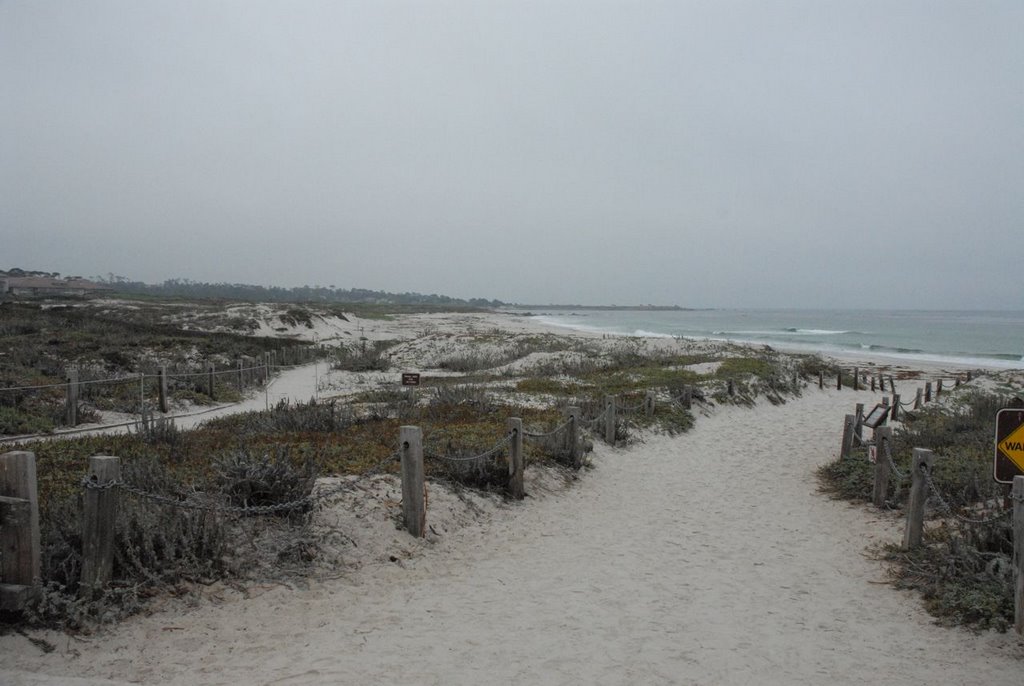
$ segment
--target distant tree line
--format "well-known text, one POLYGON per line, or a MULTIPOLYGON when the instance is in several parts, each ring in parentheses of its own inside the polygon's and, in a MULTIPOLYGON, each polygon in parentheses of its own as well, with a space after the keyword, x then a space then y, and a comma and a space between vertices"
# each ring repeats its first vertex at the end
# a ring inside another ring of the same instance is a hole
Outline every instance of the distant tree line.
POLYGON ((344 289, 333 286, 304 286, 289 288, 273 286, 268 287, 250 284, 210 283, 177 278, 167 280, 160 284, 149 284, 110 274, 106 277, 93 277, 99 282, 107 285, 120 293, 192 298, 220 299, 259 302, 305 302, 456 306, 479 307, 498 307, 504 305, 503 301, 480 298, 462 299, 436 294, 424 294, 412 292, 394 293, 364 289, 344 289))

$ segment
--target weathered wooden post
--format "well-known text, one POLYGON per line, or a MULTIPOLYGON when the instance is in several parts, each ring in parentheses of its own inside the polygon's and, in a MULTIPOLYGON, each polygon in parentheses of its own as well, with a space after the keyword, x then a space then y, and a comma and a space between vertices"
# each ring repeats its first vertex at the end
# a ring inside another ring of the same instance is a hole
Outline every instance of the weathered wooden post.
POLYGON ((873 374, 870 379, 871 383, 871 391, 874 392, 876 391, 876 378, 873 374))
POLYGON ((240 394, 243 390, 244 386, 243 372, 243 361, 239 358, 237 365, 237 389, 240 394))
POLYGON ((837 372, 837 384, 836 386, 837 390, 842 390, 842 372, 841 370, 837 372))
POLYGON ((818 374, 818 385, 820 390, 824 389, 823 388, 823 371, 819 369, 818 374))
POLYGON ((426 529, 426 517, 422 439, 421 428, 413 426, 401 426, 400 432, 401 473, 402 479, 402 503, 404 520, 407 531, 414 537, 424 537, 426 529))
POLYGON ((735 385, 733 379, 727 379, 727 393, 729 397, 735 397, 735 385))
POLYGON ((862 442, 863 438, 864 403, 855 403, 855 425, 854 429, 856 438, 858 442, 862 442))
POLYGON ((932 385, 930 381, 925 383, 924 400, 925 403, 931 402, 932 398, 932 385))
POLYGON ((616 400, 615 396, 610 395, 605 397, 605 441, 610 445, 615 445, 616 431, 616 400))
POLYGON ((892 421, 899 421, 900 399, 901 398, 899 394, 894 393, 892 397, 892 407, 890 416, 892 421))
POLYGON ((683 388, 682 401, 683 407, 688 410, 692 408, 692 395, 693 391, 691 386, 688 385, 683 388))
POLYGON ((902 545, 902 550, 908 550, 920 546, 923 536, 924 510, 928 492, 924 469, 931 470, 934 463, 934 456, 931 450, 914 447, 911 465, 912 482, 908 499, 908 515, 902 545))
POLYGON ((655 408, 655 397, 653 391, 649 391, 645 394, 644 407, 645 416, 649 418, 653 417, 655 408))
POLYGON ((508 465, 510 480, 510 494, 514 499, 524 499, 524 466, 522 418, 509 418, 508 423, 508 429, 512 435, 511 440, 508 465))
POLYGON ((914 402, 913 409, 917 410, 921 408, 922 404, 922 389, 918 388, 916 391, 915 401, 914 402))
POLYGON ((853 390, 858 391, 860 390, 860 371, 858 367, 855 366, 853 376, 853 390))
POLYGON ((569 455, 572 466, 578 470, 582 465, 582 452, 579 445, 579 428, 580 408, 576 406, 569 406, 566 411, 569 420, 568 435, 568 443, 569 455))
POLYGON ((1015 627, 1018 634, 1024 635, 1024 476, 1018 475, 1014 477, 1012 490, 1013 506, 1013 525, 1014 547, 1013 560, 1015 583, 1015 627))
POLYGON ((874 431, 874 440, 876 451, 876 458, 872 501, 875 507, 882 508, 885 503, 890 473, 890 466, 888 457, 891 446, 892 428, 881 426, 874 431))
POLYGON ((26 603, 37 590, 40 583, 40 535, 35 454, 27 451, 13 451, 0 455, 0 610, 11 611, 21 611, 26 603))
POLYGON ((940 397, 943 389, 943 382, 942 378, 937 380, 935 395, 937 401, 940 397))
POLYGON ((854 415, 847 414, 844 419, 844 424, 840 454, 840 458, 849 458, 851 454, 854 434, 855 419, 854 415))
POLYGON ((881 374, 879 374, 879 391, 881 392, 885 392, 886 388, 885 377, 885 375, 881 374))
POLYGON ((69 368, 66 373, 67 379, 66 414, 66 423, 72 427, 77 425, 77 416, 79 392, 79 370, 76 368, 69 368))
POLYGON ((166 366, 161 366, 158 371, 158 382, 159 404, 159 408, 162 413, 168 413, 168 378, 166 366))
POLYGON ((120 458, 112 456, 94 456, 89 458, 89 469, 83 502, 82 561, 80 595, 86 597, 102 590, 109 581, 112 571, 115 524, 118 502, 118 492, 111 484, 119 481, 121 474, 120 458))

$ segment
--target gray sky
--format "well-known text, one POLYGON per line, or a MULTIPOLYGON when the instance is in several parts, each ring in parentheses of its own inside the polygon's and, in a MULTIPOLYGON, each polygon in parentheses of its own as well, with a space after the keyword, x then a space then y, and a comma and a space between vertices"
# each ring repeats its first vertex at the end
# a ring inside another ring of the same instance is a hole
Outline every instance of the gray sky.
POLYGON ((87 275, 116 273, 154 283, 169 278, 285 285, 319 284, 531 302, 646 303, 731 307, 891 307, 1024 309, 1020 276, 1024 245, 1024 3, 987 1, 629 2, 568 1, 346 2, 141 2, 0 0, 0 265, 87 275))

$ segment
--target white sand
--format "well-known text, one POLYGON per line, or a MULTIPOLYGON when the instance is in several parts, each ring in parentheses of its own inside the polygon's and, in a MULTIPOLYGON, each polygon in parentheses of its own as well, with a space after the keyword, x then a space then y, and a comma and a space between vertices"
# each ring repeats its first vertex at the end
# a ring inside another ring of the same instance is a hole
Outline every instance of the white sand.
POLYGON ((828 499, 817 492, 813 469, 835 456, 842 416, 856 401, 873 402, 873 394, 814 390, 783 406, 723 410, 701 418, 693 431, 679 438, 651 437, 642 445, 618 451, 598 444, 593 469, 564 494, 529 498, 522 504, 490 506, 489 514, 422 544, 395 530, 382 535, 404 550, 400 565, 373 558, 340 578, 297 591, 275 586, 248 600, 233 594, 195 608, 135 618, 84 643, 46 634, 59 648, 46 656, 18 635, 0 638, 0 683, 9 684, 105 683, 98 679, 154 684, 515 683, 671 684, 1020 684, 1024 645, 1013 634, 976 634, 934 626, 915 594, 890 588, 882 565, 862 554, 866 545, 897 539, 900 523, 890 515, 828 499))
MULTIPOLYGON (((318 526, 343 541, 323 554, 319 576, 305 589, 260 585, 244 595, 218 585, 190 609, 179 601, 83 640, 52 633, 36 633, 58 647, 46 655, 19 635, 0 637, 0 685, 133 683, 176 684, 492 683, 887 684, 955 683, 1020 684, 1024 645, 1014 634, 975 634, 934 626, 916 594, 892 589, 882 564, 865 555, 865 546, 899 539, 901 522, 892 515, 828 499, 818 492, 813 469, 835 457, 843 417, 859 401, 871 407, 882 395, 809 388, 803 398, 783 405, 707 412, 689 434, 676 438, 652 436, 632 448, 613 450, 597 442, 593 468, 567 490, 547 473, 530 471, 530 498, 519 504, 476 495, 458 495, 431 483, 428 522, 434 529, 426 540, 415 540, 393 526, 401 493, 393 477, 379 478, 318 515, 318 526)), ((419 370, 425 361, 468 350, 497 329, 525 334, 568 334, 520 317, 485 315, 417 315, 374 325, 373 337, 408 341, 396 351, 396 364, 419 370)), ((390 375, 336 372, 325 379, 322 366, 285 371, 266 394, 211 414, 262 408, 280 399, 308 400, 318 379, 323 393, 343 395, 396 380, 390 375)), ((538 353, 506 366, 510 372, 562 353, 538 353)), ((919 381, 898 381, 903 398, 912 398, 919 381)), ((657 339, 651 345, 678 346, 673 339, 657 339)))

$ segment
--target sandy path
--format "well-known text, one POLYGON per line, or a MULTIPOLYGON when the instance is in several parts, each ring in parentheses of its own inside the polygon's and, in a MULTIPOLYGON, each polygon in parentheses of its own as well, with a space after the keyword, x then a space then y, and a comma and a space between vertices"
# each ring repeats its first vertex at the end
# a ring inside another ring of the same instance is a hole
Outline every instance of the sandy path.
MULTIPOLYGON (((842 414, 871 395, 814 391, 783 406, 727 411, 701 418, 693 432, 676 439, 657 437, 629 450, 596 449, 595 468, 570 492, 499 509, 486 531, 471 526, 445 538, 425 554, 400 565, 369 566, 351 578, 319 584, 307 591, 271 590, 258 598, 205 605, 189 613, 138 618, 87 644, 70 643, 80 655, 40 655, 20 637, 0 638, 0 667, 39 673, 174 684, 478 683, 709 684, 1021 684, 1024 648, 1013 635, 975 635, 933 626, 914 595, 869 582, 884 579, 883 569, 861 553, 871 541, 895 539, 899 524, 893 518, 830 500, 817 493, 812 469, 835 454, 842 414)), ((0 671, 0 682, 16 684, 61 683, 24 672, 0 671)))

